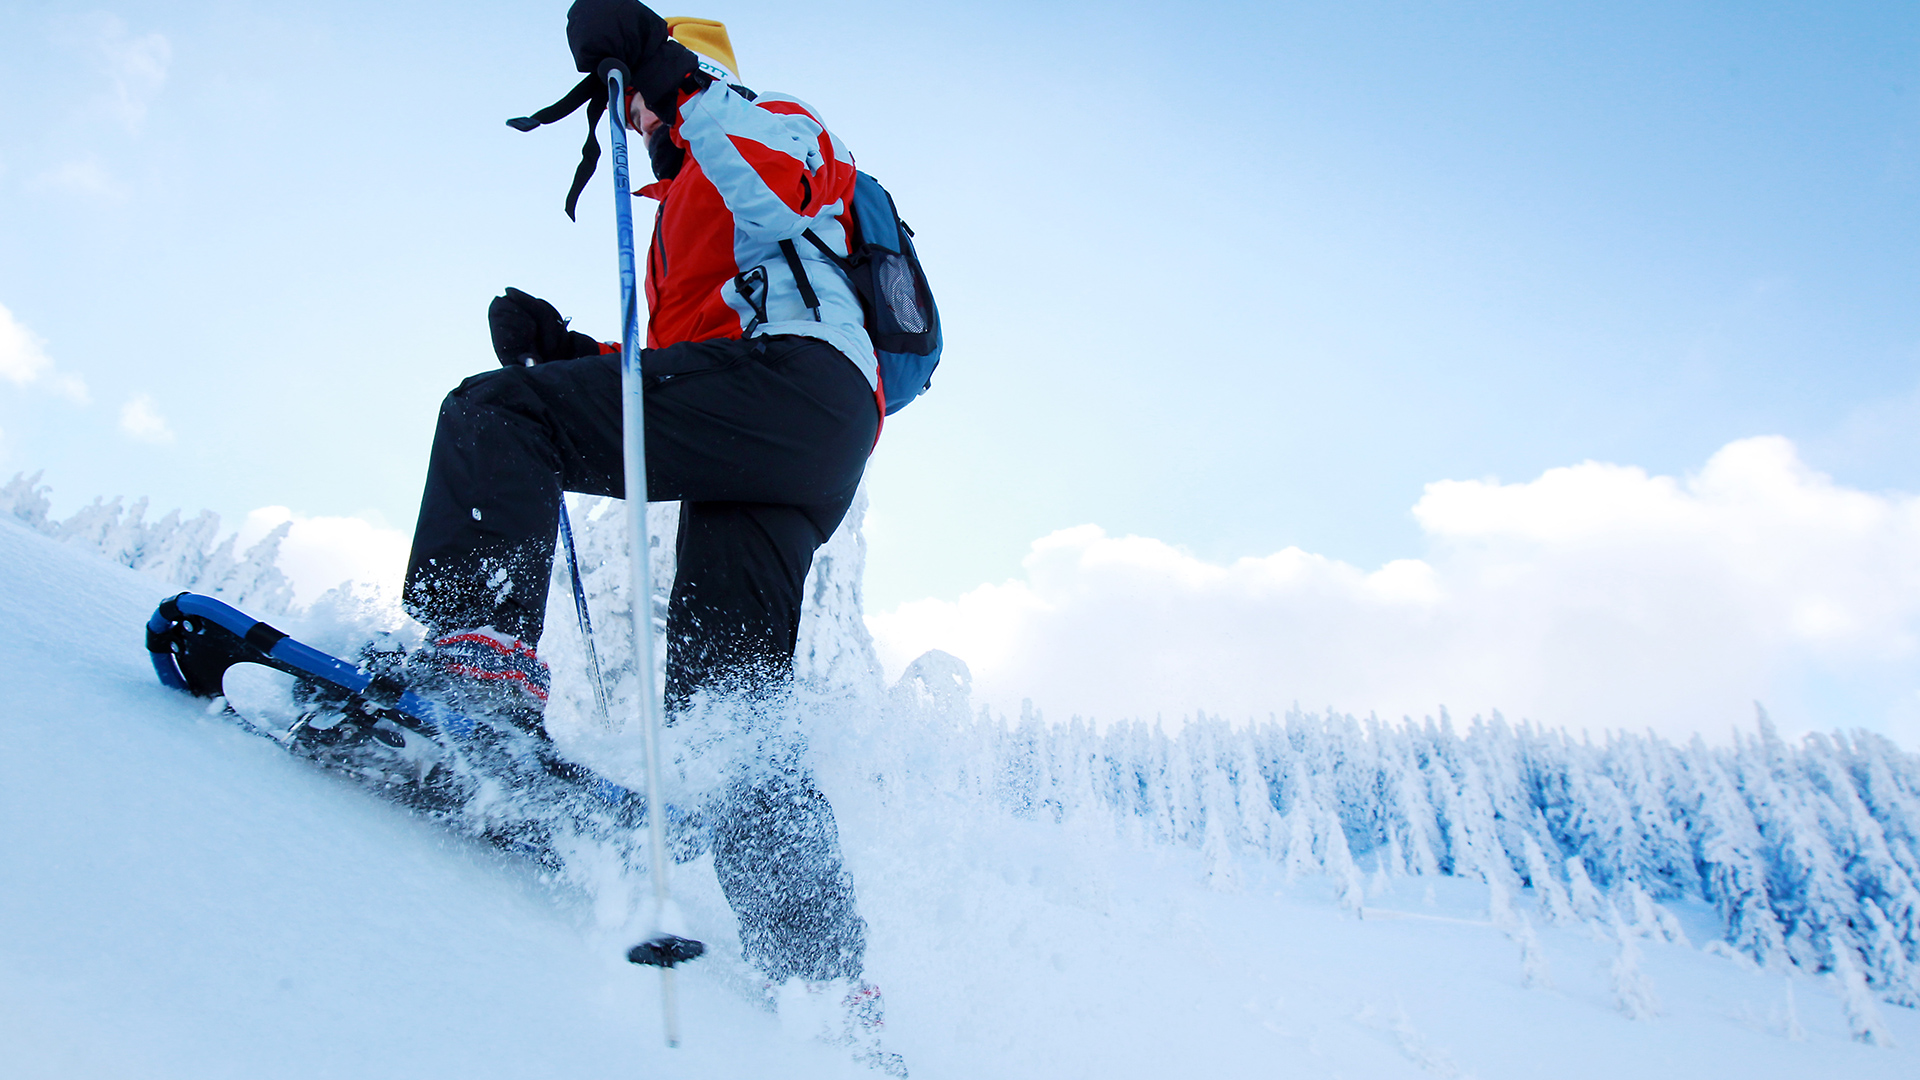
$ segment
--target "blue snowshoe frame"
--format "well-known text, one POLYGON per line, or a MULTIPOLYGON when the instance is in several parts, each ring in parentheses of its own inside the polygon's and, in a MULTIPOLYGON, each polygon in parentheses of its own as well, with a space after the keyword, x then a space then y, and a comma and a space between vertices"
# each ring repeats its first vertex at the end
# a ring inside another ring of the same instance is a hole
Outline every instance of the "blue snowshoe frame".
POLYGON ((393 715, 397 723, 425 734, 468 740, 479 724, 437 701, 429 701, 394 681, 369 675, 341 658, 312 647, 226 603, 191 591, 161 600, 146 625, 146 650, 162 683, 200 698, 220 698, 222 678, 233 665, 253 663, 302 678, 316 678, 393 715))
POLYGON ((296 676, 321 680, 394 715, 401 725, 431 736, 443 734, 458 739, 471 738, 478 722, 436 702, 419 697, 392 680, 371 676, 345 661, 307 645, 217 599, 185 591, 162 601, 146 625, 146 644, 155 671, 163 685, 201 697, 220 697, 225 671, 240 663, 256 663, 296 676))

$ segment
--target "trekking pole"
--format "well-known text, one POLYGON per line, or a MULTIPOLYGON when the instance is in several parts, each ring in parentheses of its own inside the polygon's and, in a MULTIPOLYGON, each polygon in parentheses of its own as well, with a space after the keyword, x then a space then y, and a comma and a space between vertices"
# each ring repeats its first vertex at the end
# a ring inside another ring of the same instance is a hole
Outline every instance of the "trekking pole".
POLYGON ((614 727, 591 625, 589 607, 585 595, 564 493, 560 503, 559 525, 566 552, 567 562, 576 610, 599 717, 603 727, 610 730, 614 727))
POLYGON ((628 518, 631 573, 631 612, 638 680, 638 710, 643 746, 654 910, 649 936, 627 952, 632 963, 661 967, 663 1018, 667 1046, 679 1045, 673 966, 703 954, 705 945, 679 935, 683 922, 669 892, 659 745, 660 703, 654 677, 651 558, 647 532, 648 492, 644 456, 644 402, 638 330, 637 288, 626 131, 625 85, 630 75, 617 60, 603 61, 597 73, 607 89, 622 303, 622 355, 621 369, 625 506, 628 518))

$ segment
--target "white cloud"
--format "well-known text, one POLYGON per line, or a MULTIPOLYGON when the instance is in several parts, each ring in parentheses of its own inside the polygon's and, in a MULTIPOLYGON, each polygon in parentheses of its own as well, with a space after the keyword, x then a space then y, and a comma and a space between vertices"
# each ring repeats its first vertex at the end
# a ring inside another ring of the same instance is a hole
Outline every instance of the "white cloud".
POLYGON ((86 18, 85 25, 98 72, 108 81, 104 105, 108 113, 129 130, 137 129, 144 121, 151 103, 165 84, 171 59, 171 44, 165 35, 155 31, 135 37, 121 18, 105 13, 96 13, 86 18))
POLYGON ((172 46, 166 35, 158 32, 135 34, 121 18, 103 11, 57 18, 56 44, 74 58, 73 74, 90 92, 77 96, 78 128, 90 134, 87 143, 93 150, 76 156, 61 155, 53 164, 34 166, 27 174, 24 185, 27 191, 123 200, 129 191, 112 162, 111 126, 135 136, 144 125, 153 104, 165 87, 172 59, 172 46), (105 162, 99 151, 107 149, 105 162))
POLYGON ((168 444, 174 441, 175 436, 165 419, 161 416, 150 395, 140 394, 123 404, 120 414, 120 426, 123 432, 135 440, 159 445, 168 444))
POLYGON ((1221 567, 1152 539, 1110 537, 1093 525, 1065 530, 1034 542, 1022 579, 978 588, 954 602, 923 600, 868 618, 890 671, 935 646, 968 660, 981 698, 1009 712, 1026 696, 1053 714, 1176 716, 1199 709, 1242 717, 1302 706, 1417 718, 1445 705, 1460 715, 1492 710, 1557 725, 1719 732, 1751 720, 1752 700, 1767 701, 1787 722, 1920 732, 1920 499, 1847 490, 1807 468, 1784 438, 1756 438, 1728 444, 1691 478, 1650 476, 1640 469, 1592 462, 1549 471, 1531 482, 1443 481, 1429 485, 1413 512, 1429 538, 1425 559, 1396 561, 1372 572, 1294 549, 1221 567))
POLYGON ((0 305, 0 378, 21 386, 40 384, 79 403, 85 404, 89 397, 84 381, 78 377, 58 371, 55 364, 45 351, 45 343, 15 318, 4 305, 0 305))
POLYGON ((277 564, 292 584, 297 604, 310 604, 329 589, 352 580, 392 597, 397 594, 410 548, 410 536, 366 516, 303 516, 281 505, 252 510, 238 530, 237 548, 242 551, 285 521, 293 524, 281 546, 277 564))
POLYGON ((4 306, 0 306, 0 375, 19 385, 30 384, 52 368, 52 364, 43 349, 43 342, 18 322, 4 306))
POLYGON ((97 160, 89 158, 69 160, 35 174, 26 181, 26 189, 35 192, 55 192, 115 198, 123 197, 126 191, 115 183, 97 160))

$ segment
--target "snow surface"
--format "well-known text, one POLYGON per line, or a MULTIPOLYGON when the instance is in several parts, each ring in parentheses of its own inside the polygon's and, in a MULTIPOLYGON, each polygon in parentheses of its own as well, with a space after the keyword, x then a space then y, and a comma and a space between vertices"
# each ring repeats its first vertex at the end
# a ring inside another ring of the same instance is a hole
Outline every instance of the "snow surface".
MULTIPOLYGON (((322 772, 156 684, 142 652, 140 625, 168 586, 0 517, 0 734, 0 1071, 11 1077, 280 1077, 865 1077, 834 1050, 787 1034, 755 998, 707 858, 679 867, 676 886, 688 915, 716 953, 682 972, 683 1047, 660 1045, 656 975, 626 964, 644 880, 625 870, 555 880, 322 772)), ((1858 1043, 1840 977, 1756 964, 1667 939, 1709 942, 1723 934, 1721 915, 1701 901, 1667 900, 1665 927, 1647 899, 1612 891, 1609 920, 1555 921, 1531 888, 1509 894, 1500 876, 1382 873, 1332 837, 1264 849, 1214 828, 1185 835, 1014 799, 980 746, 1005 746, 1010 729, 972 716, 962 669, 934 658, 886 697, 813 720, 814 748, 871 930, 868 976, 886 990, 889 1041, 919 1077, 1351 1077, 1909 1077, 1920 1073, 1920 1020, 1911 1009, 1872 1003, 1882 1046, 1858 1043)), ((858 669, 860 641, 826 632, 816 611, 802 671, 858 669)), ((564 713, 580 689, 559 687, 557 724, 595 763, 617 771, 624 755, 564 713)), ((857 532, 828 554, 841 560, 817 595, 845 592, 857 566, 857 532)))

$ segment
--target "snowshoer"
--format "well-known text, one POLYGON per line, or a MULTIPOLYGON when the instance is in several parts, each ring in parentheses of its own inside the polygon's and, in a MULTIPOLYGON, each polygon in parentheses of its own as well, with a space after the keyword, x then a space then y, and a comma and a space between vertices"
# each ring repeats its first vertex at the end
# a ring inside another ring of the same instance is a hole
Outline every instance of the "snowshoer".
MULTIPOLYGON (((568 40, 584 82, 571 95, 516 127, 533 128, 589 103, 601 61, 619 59, 632 75, 624 123, 644 137, 656 181, 641 192, 659 202, 644 279, 649 323, 642 358, 647 499, 681 502, 676 573, 668 611, 666 704, 669 722, 701 697, 737 702, 747 714, 789 688, 805 581, 813 555, 849 511, 885 407, 861 307, 845 272, 810 243, 782 245, 809 230, 844 257, 855 161, 812 108, 790 96, 748 90, 740 80, 725 26, 705 19, 664 19, 635 0, 580 0, 569 11, 568 40)), ((442 404, 404 588, 406 608, 431 634, 414 667, 418 679, 466 709, 491 708, 537 730, 547 694, 547 668, 537 657, 563 491, 624 498, 619 350, 570 329, 552 305, 512 288, 494 301, 488 316, 501 369, 467 379, 442 404)), ((873 1063, 904 1076, 896 1057, 877 1052, 878 996, 861 980, 866 932, 841 857, 833 813, 801 761, 783 761, 738 779, 706 809, 717 876, 739 921, 745 954, 775 989, 796 980, 814 996, 844 997, 849 1039, 866 1041, 873 1063)), ((598 155, 591 138, 568 199, 569 215, 598 155)))

